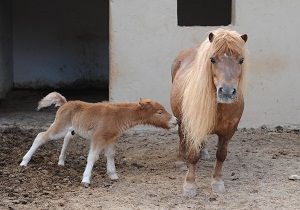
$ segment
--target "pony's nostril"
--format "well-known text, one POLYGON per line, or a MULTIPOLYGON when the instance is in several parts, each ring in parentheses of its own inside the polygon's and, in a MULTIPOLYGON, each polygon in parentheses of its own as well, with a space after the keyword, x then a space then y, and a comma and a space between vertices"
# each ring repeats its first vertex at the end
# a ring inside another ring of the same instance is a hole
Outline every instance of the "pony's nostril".
POLYGON ((234 88, 233 87, 232 95, 235 95, 236 93, 236 89, 234 88))
POLYGON ((219 90, 220 93, 224 92, 223 91, 223 87, 220 87, 219 90))

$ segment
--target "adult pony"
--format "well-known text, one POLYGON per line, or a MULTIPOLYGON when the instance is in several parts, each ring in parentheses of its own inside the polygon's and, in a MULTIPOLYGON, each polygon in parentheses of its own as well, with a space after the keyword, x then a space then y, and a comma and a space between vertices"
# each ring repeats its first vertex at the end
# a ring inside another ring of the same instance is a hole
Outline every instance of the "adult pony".
POLYGON ((172 67, 172 78, 171 103, 172 111, 179 121, 178 132, 180 139, 179 150, 176 165, 180 166, 184 165, 185 152, 187 152, 188 171, 186 175, 183 187, 183 195, 191 197, 196 195, 195 173, 196 165, 201 154, 207 157, 208 153, 205 147, 204 141, 208 134, 218 134, 218 147, 216 155, 216 162, 213 175, 212 186, 212 190, 216 192, 224 192, 225 188, 222 179, 222 166, 227 154, 227 149, 229 141, 235 132, 243 112, 244 106, 243 93, 244 89, 246 66, 247 62, 245 44, 247 40, 247 34, 241 35, 234 31, 226 29, 217 29, 209 34, 208 38, 198 47, 181 51, 174 61, 172 67))

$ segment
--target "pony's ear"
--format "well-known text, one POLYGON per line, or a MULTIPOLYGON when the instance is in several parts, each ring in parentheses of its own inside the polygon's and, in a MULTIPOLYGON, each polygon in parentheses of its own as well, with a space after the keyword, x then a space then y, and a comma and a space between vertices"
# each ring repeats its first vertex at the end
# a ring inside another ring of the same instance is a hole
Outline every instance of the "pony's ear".
POLYGON ((248 38, 247 34, 243 34, 245 35, 241 35, 241 37, 244 41, 246 43, 248 38))
POLYGON ((210 42, 212 42, 214 37, 214 34, 211 32, 208 37, 210 42))

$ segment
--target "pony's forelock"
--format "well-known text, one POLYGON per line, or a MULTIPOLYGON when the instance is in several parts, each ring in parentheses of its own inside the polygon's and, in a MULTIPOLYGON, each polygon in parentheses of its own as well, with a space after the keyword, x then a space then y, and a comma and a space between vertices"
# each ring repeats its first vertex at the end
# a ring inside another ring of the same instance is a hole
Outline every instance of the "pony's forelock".
POLYGON ((217 111, 216 90, 213 82, 213 78, 211 69, 210 56, 215 55, 223 55, 224 53, 241 56, 245 58, 245 64, 242 65, 242 73, 238 88, 240 93, 240 97, 243 97, 245 78, 245 69, 247 65, 247 61, 244 41, 237 32, 225 29, 220 29, 213 31, 214 36, 212 42, 207 39, 202 43, 198 49, 194 62, 188 70, 184 79, 182 93, 181 91, 182 101, 182 120, 184 128, 184 134, 186 137, 187 147, 196 149, 200 148, 203 141, 209 133, 211 133, 214 127, 216 118, 217 111))

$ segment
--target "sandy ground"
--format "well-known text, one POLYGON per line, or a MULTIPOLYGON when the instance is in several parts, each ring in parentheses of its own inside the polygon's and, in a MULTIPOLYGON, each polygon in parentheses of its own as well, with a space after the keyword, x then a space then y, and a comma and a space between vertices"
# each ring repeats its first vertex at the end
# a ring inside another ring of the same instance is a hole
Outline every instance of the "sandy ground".
POLYGON ((166 132, 161 130, 143 131, 129 131, 120 138, 117 146, 116 165, 119 177, 119 181, 110 181, 105 172, 105 160, 102 155, 96 164, 93 173, 92 184, 90 188, 81 187, 81 178, 85 166, 88 147, 88 142, 78 137, 72 141, 69 149, 65 167, 59 167, 57 163, 62 141, 51 142, 40 148, 34 156, 27 168, 21 169, 18 165, 23 156, 29 148, 35 136, 49 124, 54 117, 52 109, 37 113, 32 110, 18 110, 12 111, 13 107, 7 108, 7 101, 0 106, 0 176, 0 209, 299 209, 300 203, 300 181, 292 181, 287 178, 293 174, 300 174, 300 137, 299 130, 242 129, 237 132, 229 146, 229 153, 224 166, 224 178, 226 193, 222 194, 216 194, 212 192, 210 187, 211 175, 215 159, 216 145, 216 137, 211 137, 208 141, 208 148, 212 158, 208 160, 201 160, 198 164, 197 177, 198 193, 197 197, 188 199, 182 196, 182 184, 185 173, 176 169, 174 165, 178 143, 178 138, 175 131, 166 132))

